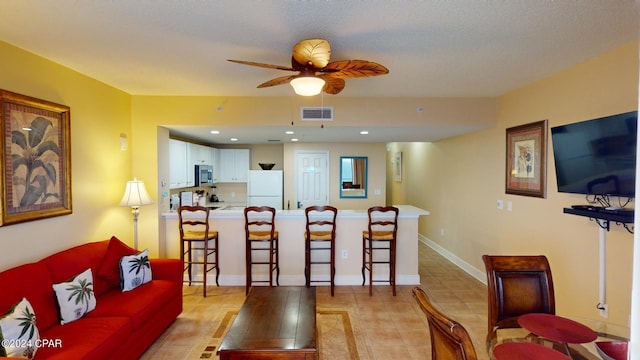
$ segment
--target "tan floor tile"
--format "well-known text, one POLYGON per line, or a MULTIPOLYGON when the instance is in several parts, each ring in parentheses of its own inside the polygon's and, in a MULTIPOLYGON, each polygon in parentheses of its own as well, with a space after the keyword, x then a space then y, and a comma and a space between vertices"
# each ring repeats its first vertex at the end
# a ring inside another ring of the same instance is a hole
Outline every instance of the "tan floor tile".
POLYGON ((407 349, 409 352, 412 360, 430 360, 432 359, 430 343, 429 345, 428 341, 426 346, 421 346, 411 347, 407 349))
POLYGON ((368 328, 364 330, 368 342, 372 347, 375 343, 375 346, 392 346, 402 344, 402 337, 399 331, 394 327, 390 327, 388 322, 387 326, 383 327, 373 328, 368 328))
POLYGON ((401 345, 397 345, 393 346, 378 346, 372 347, 373 357, 376 360, 388 360, 409 359, 411 356, 407 348, 401 345))
POLYGON ((422 347, 430 343, 429 333, 428 328, 424 327, 422 328, 409 329, 403 330, 399 330, 402 337, 403 344, 407 347, 422 347))
MULTIPOLYGON (((397 296, 393 296, 389 285, 374 285, 373 297, 368 295, 368 286, 335 286, 335 296, 331 297, 329 286, 317 286, 317 308, 327 311, 334 309, 348 310, 359 359, 370 360, 431 359, 431 348, 426 317, 413 298, 411 291, 415 286, 396 286, 397 296)), ((183 312, 142 357, 142 359, 200 359, 213 334, 229 311, 237 311, 245 300, 245 287, 241 286, 207 287, 207 298, 202 298, 202 286, 184 286, 183 312)), ((484 285, 423 244, 419 244, 421 286, 442 311, 461 323, 470 333, 479 359, 488 360, 485 345, 487 318, 487 293, 484 285)), ((324 351, 322 360, 342 359, 342 355, 334 351, 324 351)), ((214 350, 205 354, 217 359, 214 350)))

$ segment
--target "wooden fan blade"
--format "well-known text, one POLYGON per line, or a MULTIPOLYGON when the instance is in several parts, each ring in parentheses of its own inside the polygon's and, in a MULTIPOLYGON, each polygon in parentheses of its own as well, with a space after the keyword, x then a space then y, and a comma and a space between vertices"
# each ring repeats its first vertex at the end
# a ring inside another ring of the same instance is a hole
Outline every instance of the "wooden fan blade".
POLYGON ((289 76, 285 76, 276 78, 263 83, 257 86, 257 88, 261 88, 279 85, 286 84, 297 77, 299 76, 297 75, 291 75, 289 76))
POLYGON ((314 68, 319 69, 324 68, 329 63, 331 50, 329 42, 324 39, 307 39, 296 44, 293 49, 293 58, 299 63, 305 65, 313 65, 314 68))
POLYGON ((293 69, 294 68, 284 66, 267 64, 255 62, 228 59, 227 61, 247 65, 260 67, 267 68, 282 70, 291 71, 297 71, 293 69))
POLYGON ((337 78, 352 78, 376 76, 387 74, 390 71, 382 65, 374 62, 363 60, 343 60, 329 63, 324 69, 318 71, 326 72, 329 76, 337 78))
POLYGON ((321 74, 317 77, 319 77, 326 81, 323 88, 323 92, 334 95, 339 93, 345 88, 345 83, 344 79, 340 78, 333 77, 328 74, 321 74))

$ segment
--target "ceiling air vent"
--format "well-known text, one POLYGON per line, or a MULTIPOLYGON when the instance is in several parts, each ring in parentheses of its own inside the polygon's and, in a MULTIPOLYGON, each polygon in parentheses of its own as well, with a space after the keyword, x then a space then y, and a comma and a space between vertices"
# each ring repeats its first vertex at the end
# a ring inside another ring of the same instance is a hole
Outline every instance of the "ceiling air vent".
POLYGON ((333 107, 301 107, 301 120, 306 121, 333 121, 333 107))

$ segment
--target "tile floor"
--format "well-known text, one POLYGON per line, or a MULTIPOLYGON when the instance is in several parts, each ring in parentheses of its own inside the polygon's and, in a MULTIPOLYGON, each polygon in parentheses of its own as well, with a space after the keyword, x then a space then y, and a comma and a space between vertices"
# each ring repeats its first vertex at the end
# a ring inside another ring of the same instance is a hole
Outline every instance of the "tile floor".
MULTIPOLYGON (((388 286, 374 286, 374 296, 368 297, 368 287, 354 286, 337 286, 334 297, 330 297, 329 288, 325 286, 317 287, 317 308, 349 310, 359 359, 431 359, 430 347, 426 319, 411 295, 412 286, 397 286, 397 296, 393 297, 388 286)), ((200 359, 204 349, 227 311, 239 309, 245 298, 244 287, 209 287, 207 297, 203 299, 201 286, 184 287, 184 312, 141 358, 146 359, 200 359)), ((433 302, 437 303, 444 313, 462 323, 472 336, 479 359, 488 359, 484 344, 487 322, 487 287, 425 245, 420 244, 419 251, 421 287, 425 289, 433 302)), ((324 356, 321 360, 334 360, 324 356)))

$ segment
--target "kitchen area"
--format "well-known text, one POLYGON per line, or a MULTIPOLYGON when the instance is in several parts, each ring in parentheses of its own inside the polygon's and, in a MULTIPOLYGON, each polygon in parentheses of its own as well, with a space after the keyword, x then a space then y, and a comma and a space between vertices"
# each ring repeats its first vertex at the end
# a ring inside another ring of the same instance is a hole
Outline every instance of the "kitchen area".
MULTIPOLYGON (((180 251, 177 207, 182 202, 203 204, 212 209, 209 216, 210 227, 220 235, 220 284, 224 286, 243 285, 245 281, 245 267, 244 208, 248 205, 269 205, 276 208, 276 227, 280 235, 280 285, 304 285, 304 245, 303 236, 305 229, 304 201, 300 201, 299 180, 305 178, 301 170, 309 154, 323 154, 326 160, 327 202, 338 208, 336 248, 336 285, 361 285, 362 230, 367 226, 367 207, 385 204, 388 154, 384 143, 309 143, 245 144, 236 146, 195 144, 170 138, 170 206, 160 214, 161 218, 159 246, 163 255, 169 257, 179 257, 180 251), (366 179, 359 181, 357 176, 350 179, 345 178, 345 160, 355 165, 350 173, 357 173, 360 166, 366 179), (270 171, 261 169, 260 164, 274 164, 270 171), (353 185, 345 186, 350 181, 353 185)), ((420 284, 418 269, 418 218, 428 215, 429 211, 406 205, 397 205, 400 209, 398 237, 398 257, 403 259, 396 268, 398 284, 420 284)), ((375 276, 389 276, 383 270, 375 276)), ((317 175, 317 169, 311 168, 310 174, 317 175)), ((268 275, 258 272, 255 277, 268 275)), ((321 271, 316 276, 325 276, 321 271)))
POLYGON ((227 210, 244 208, 248 205, 266 205, 283 210, 283 189, 282 146, 276 145, 233 147, 222 148, 171 138, 169 142, 169 178, 170 190, 169 207, 171 212, 176 212, 180 205, 196 205, 205 206, 212 210, 223 209, 227 210))

